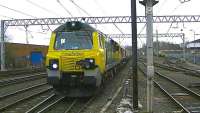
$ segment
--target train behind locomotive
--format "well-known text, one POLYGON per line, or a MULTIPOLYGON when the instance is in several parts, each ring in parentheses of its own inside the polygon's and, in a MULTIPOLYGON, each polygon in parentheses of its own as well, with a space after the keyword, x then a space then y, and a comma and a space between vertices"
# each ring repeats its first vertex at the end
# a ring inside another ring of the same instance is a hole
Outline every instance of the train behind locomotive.
POLYGON ((46 60, 46 64, 48 76, 47 80, 49 84, 51 84, 57 92, 64 94, 68 96, 76 97, 85 96, 90 96, 94 93, 95 89, 99 88, 103 83, 105 79, 113 74, 108 74, 108 71, 113 73, 116 72, 117 67, 123 60, 126 56, 126 52, 118 43, 111 39, 106 37, 102 32, 98 31, 92 27, 88 24, 77 21, 73 21, 71 22, 67 22, 59 27, 53 31, 51 36, 50 43, 46 60))

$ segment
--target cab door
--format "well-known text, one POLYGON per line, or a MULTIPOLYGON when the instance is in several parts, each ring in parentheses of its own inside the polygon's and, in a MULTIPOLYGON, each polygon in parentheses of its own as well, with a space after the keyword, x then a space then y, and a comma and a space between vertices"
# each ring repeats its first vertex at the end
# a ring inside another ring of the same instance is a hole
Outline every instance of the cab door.
POLYGON ((106 55, 105 42, 105 36, 101 33, 99 33, 98 41, 99 43, 99 53, 101 65, 102 71, 105 71, 106 59, 106 55))

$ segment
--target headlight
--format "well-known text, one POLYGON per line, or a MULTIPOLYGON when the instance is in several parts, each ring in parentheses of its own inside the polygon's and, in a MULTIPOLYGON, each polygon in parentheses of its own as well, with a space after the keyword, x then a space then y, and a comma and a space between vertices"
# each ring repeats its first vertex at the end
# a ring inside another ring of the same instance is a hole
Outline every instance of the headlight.
POLYGON ((50 70, 58 70, 59 68, 59 60, 57 59, 51 59, 50 58, 49 63, 50 70))
POLYGON ((94 62, 94 59, 90 59, 89 62, 92 63, 94 62))
POLYGON ((55 69, 59 68, 58 67, 58 64, 52 64, 52 68, 55 69))
POLYGON ((72 27, 75 27, 76 23, 74 22, 71 23, 72 27))

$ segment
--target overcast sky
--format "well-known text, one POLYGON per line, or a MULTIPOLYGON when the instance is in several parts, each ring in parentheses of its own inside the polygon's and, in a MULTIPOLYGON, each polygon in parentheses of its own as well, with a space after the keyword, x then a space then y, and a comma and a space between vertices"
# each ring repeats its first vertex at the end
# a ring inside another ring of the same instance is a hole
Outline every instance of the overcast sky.
MULTIPOLYGON (((0 19, 23 18, 37 18, 60 17, 66 17, 97 16, 130 16, 131 12, 130 5, 130 0, 74 0, 74 5, 71 0, 11 0, 0 0, 0 19), (20 12, 22 13, 16 12, 7 8, 11 8, 20 12), (83 9, 89 14, 87 14, 80 9, 81 8, 83 9), (78 8, 75 4, 77 4, 80 8, 78 8)), ((188 2, 183 3, 179 2, 185 0, 160 0, 158 4, 154 6, 154 15, 200 15, 200 10, 199 6, 200 2, 199 0, 191 0, 188 2)), ((180 29, 184 29, 183 32, 186 33, 187 41, 193 40, 193 33, 199 33, 200 23, 187 23, 183 24, 181 23, 177 24, 177 23, 172 24, 172 26, 169 30, 170 23, 166 24, 154 24, 154 33, 157 28, 159 33, 165 33, 169 31, 169 33, 180 33, 180 29)), ((43 44, 48 45, 49 39, 51 33, 47 26, 31 26, 27 28, 31 31, 28 35, 30 43, 39 44, 43 44)), ((10 27, 5 33, 10 37, 12 42, 22 43, 26 43, 25 36, 26 38, 25 32, 23 27, 10 27)), ((106 34, 120 34, 120 31, 112 24, 106 24, 102 25, 93 26, 100 30, 106 34)), ((131 28, 130 24, 116 24, 125 34, 131 34, 131 28)), ((137 15, 139 16, 145 14, 144 7, 140 3, 139 5, 139 0, 137 0, 137 15)), ((117 39, 117 41, 121 40, 121 45, 131 45, 131 39, 117 39)), ((169 41, 175 43, 181 43, 181 39, 162 38, 161 40, 169 41)), ((138 33, 145 33, 145 29, 142 29, 145 24, 138 24, 138 33)), ((138 41, 139 46, 146 41, 143 39, 138 41)), ((52 31, 57 26, 51 26, 52 31)), ((194 38, 198 39, 199 37, 197 36, 194 38)))

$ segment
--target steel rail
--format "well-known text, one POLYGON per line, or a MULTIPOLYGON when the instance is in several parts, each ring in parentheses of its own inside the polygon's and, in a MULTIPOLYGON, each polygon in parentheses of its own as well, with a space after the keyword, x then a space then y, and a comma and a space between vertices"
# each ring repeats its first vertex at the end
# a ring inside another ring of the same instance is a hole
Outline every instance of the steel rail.
POLYGON ((165 76, 158 72, 155 72, 156 74, 168 80, 177 85, 183 89, 188 91, 189 92, 193 95, 199 98, 200 98, 200 94, 197 93, 182 85, 174 80, 170 79, 170 78, 165 76))
POLYGON ((6 98, 13 95, 23 92, 36 88, 47 84, 48 83, 41 83, 43 84, 38 84, 33 86, 22 89, 11 93, 9 93, 5 95, 0 96, 0 100, 4 98, 6 98))
MULTIPOLYGON (((162 77, 167 80, 176 85, 181 89, 185 91, 190 94, 192 94, 188 96, 192 97, 194 96, 199 99, 200 99, 200 95, 189 89, 179 83, 174 80, 170 79, 170 78, 163 75, 158 72, 155 72, 155 74, 160 76, 161 77, 162 77)), ((191 113, 191 112, 187 107, 187 106, 182 105, 184 104, 180 104, 182 103, 175 98, 168 92, 167 95, 171 95, 169 96, 180 106, 184 109, 184 111, 188 112, 186 113, 191 113)), ((163 91, 164 89, 161 87, 160 86, 162 85, 159 85, 159 83, 155 81, 153 82, 157 84, 156 85, 160 87, 163 91)), ((165 92, 167 92, 166 89, 165 92)))
MULTIPOLYGON (((170 99, 171 99, 183 109, 188 113, 190 113, 183 105, 172 96, 171 97, 170 93, 168 93, 160 84, 159 86, 159 82, 158 84, 154 79, 153 83, 154 81, 155 85, 157 85, 166 95, 170 97, 170 99)), ((146 74, 139 65, 139 69, 146 77, 146 74)), ((145 64, 145 63, 142 62, 142 64, 146 65, 145 64)))
MULTIPOLYGON (((200 97, 200 94, 197 93, 182 85, 174 80, 173 80, 168 77, 167 77, 156 71, 155 74, 156 74, 174 83, 186 90, 190 92, 194 95, 198 97, 200 97)), ((191 71, 193 71, 187 68, 180 69, 180 68, 175 67, 171 67, 166 65, 158 64, 159 65, 166 66, 168 68, 170 68, 177 69, 177 70, 186 72, 187 71, 183 69, 187 69, 191 71)), ((142 63, 145 65, 145 63, 141 62, 142 63)), ((199 75, 199 77, 200 77, 200 76, 199 75)))
MULTIPOLYGON (((171 79, 163 75, 158 72, 155 72, 155 74, 160 76, 164 78, 165 79, 166 79, 172 83, 176 85, 183 90, 184 90, 188 93, 194 96, 199 99, 200 97, 200 95, 193 91, 187 88, 174 80, 171 79)), ((188 108, 187 110, 187 106, 185 106, 179 101, 175 98, 167 91, 157 82, 154 80, 154 82, 156 85, 157 86, 163 91, 176 103, 186 112, 188 113, 192 113, 191 112, 188 108)), ((142 73, 144 73, 145 76, 146 74, 141 68, 140 66, 139 69, 142 73)))
POLYGON ((89 105, 96 97, 97 96, 93 96, 93 97, 88 100, 90 101, 86 101, 88 102, 84 104, 84 106, 76 113, 81 113, 85 108, 89 106, 89 105))
POLYGON ((56 104, 61 101, 65 98, 65 96, 61 96, 63 97, 60 97, 55 101, 47 106, 41 110, 36 113, 41 113, 45 112, 56 104))
POLYGON ((28 69, 24 68, 26 69, 16 69, 12 70, 0 71, 0 74, 6 76, 13 75, 17 75, 29 73, 38 72, 42 72, 43 70, 43 73, 45 69, 43 68, 36 68, 28 69))
POLYGON ((54 88, 50 87, 46 89, 39 92, 35 94, 33 94, 29 96, 16 101, 12 103, 7 105, 0 108, 0 111, 3 111, 9 108, 10 107, 11 107, 21 102, 29 99, 41 94, 49 91, 53 89, 54 88))
MULTIPOLYGON (((200 74, 199 76, 200 72, 199 71, 191 69, 184 67, 180 66, 182 67, 178 66, 179 67, 165 65, 163 64, 155 63, 154 62, 155 66, 162 68, 164 68, 170 70, 175 70, 182 71, 186 73, 192 74, 197 77, 200 77, 200 74)), ((142 64, 143 63, 145 65, 143 61, 144 60, 139 59, 139 62, 140 60, 142 64)))
POLYGON ((77 102, 77 99, 75 99, 72 103, 64 112, 65 113, 69 113, 70 111, 77 102))
POLYGON ((44 100, 39 103, 24 113, 31 113, 35 111, 37 109, 43 104, 51 99, 55 96, 57 95, 53 94, 51 95, 44 100))
POLYGON ((38 78, 43 78, 46 76, 43 76, 47 74, 45 73, 38 73, 40 74, 29 75, 21 77, 18 77, 6 79, 0 80, 0 87, 5 86, 12 84, 13 84, 25 81, 29 80, 40 79, 38 78))
POLYGON ((198 74, 199 78, 200 76, 200 74, 199 76, 200 72, 199 71, 192 69, 180 66, 178 67, 181 68, 185 70, 186 72, 186 70, 190 73, 194 74, 198 74))
MULTIPOLYGON (((183 71, 185 70, 172 66, 174 67, 170 66, 157 63, 154 62, 154 65, 158 67, 163 68, 170 70, 174 70, 174 69, 179 71, 183 71)), ((143 62, 145 62, 145 59, 138 59, 140 62, 141 63, 144 65, 147 65, 143 62)))
POLYGON ((183 69, 172 66, 165 65, 157 63, 153 63, 155 64, 155 66, 162 68, 164 68, 170 70, 174 70, 183 71, 184 73, 185 69, 184 71, 183 69))
POLYGON ((178 101, 171 95, 170 94, 170 93, 165 90, 158 82, 154 81, 155 84, 164 92, 175 102, 182 108, 185 110, 183 111, 187 111, 185 112, 190 113, 190 111, 186 108, 178 101))
POLYGON ((199 73, 200 75, 200 72, 199 72, 195 70, 184 67, 178 67, 165 65, 157 63, 154 63, 155 65, 161 68, 164 68, 170 70, 176 70, 181 71, 185 73, 189 74, 193 76, 200 77, 199 73))

